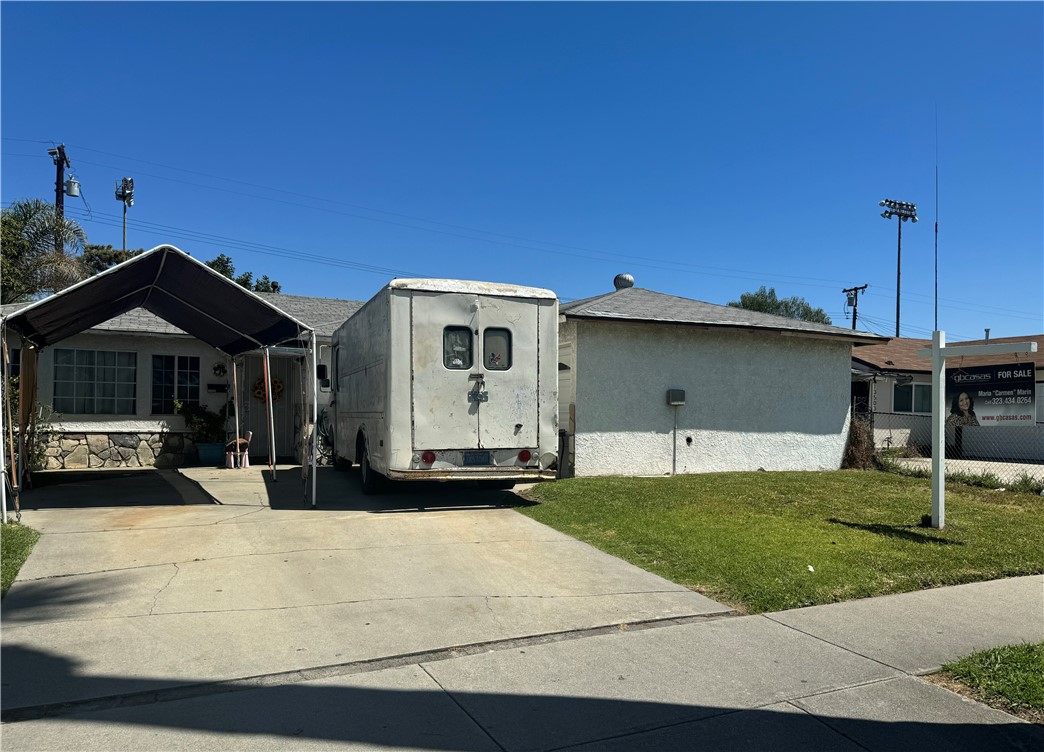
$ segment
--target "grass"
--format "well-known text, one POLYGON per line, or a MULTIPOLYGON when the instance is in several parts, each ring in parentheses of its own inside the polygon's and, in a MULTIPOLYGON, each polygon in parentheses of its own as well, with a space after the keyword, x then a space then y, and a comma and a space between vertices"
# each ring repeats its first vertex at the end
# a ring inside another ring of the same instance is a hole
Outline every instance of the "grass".
POLYGON ((947 486, 947 529, 920 528, 921 515, 930 511, 930 481, 874 471, 831 472, 768 472, 685 475, 666 478, 579 478, 538 485, 529 494, 538 503, 519 511, 649 571, 751 613, 786 609, 933 587, 1044 572, 1044 500, 1037 496, 957 485, 947 486))
POLYGON ((971 696, 994 707, 1014 714, 1026 720, 1044 725, 1044 643, 1035 643, 1002 647, 979 652, 943 667, 945 677, 960 682, 971 696))
POLYGON ((0 598, 6 595, 21 567, 27 559, 39 537, 39 532, 19 524, 3 524, 0 528, 0 572, 2 576, 0 583, 0 598))

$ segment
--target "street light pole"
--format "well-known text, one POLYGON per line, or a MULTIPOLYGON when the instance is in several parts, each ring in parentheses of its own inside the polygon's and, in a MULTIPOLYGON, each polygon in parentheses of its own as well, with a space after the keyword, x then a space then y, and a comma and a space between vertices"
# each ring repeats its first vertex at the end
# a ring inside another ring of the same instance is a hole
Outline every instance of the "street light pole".
POLYGON ((896 320, 896 338, 900 337, 900 302, 901 280, 901 251, 902 223, 911 220, 915 223, 918 221, 916 204, 886 199, 879 202, 879 206, 886 208, 880 215, 886 219, 890 219, 894 216, 899 218, 898 225, 897 260, 896 320))

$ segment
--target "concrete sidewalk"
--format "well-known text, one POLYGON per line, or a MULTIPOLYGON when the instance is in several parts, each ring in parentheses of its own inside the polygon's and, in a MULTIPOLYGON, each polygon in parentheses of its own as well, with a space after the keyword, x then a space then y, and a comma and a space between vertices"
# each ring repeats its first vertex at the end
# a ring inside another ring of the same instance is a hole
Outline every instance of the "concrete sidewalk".
POLYGON ((277 750, 352 749, 481 750, 907 750, 1027 750, 1044 748, 1044 730, 957 696, 914 675, 982 647, 1044 639, 1044 576, 1031 576, 750 617, 723 617, 689 623, 493 643, 459 654, 453 651, 276 676, 144 692, 67 709, 65 715, 4 725, 3 748, 15 750, 113 749, 277 750))

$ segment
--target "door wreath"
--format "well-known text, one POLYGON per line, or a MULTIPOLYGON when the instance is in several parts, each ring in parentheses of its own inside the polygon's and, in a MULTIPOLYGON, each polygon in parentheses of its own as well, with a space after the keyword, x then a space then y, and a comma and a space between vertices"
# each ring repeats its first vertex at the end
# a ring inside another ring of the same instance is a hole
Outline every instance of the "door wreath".
MULTIPOLYGON (((253 393, 254 397, 260 401, 264 402, 266 398, 265 383, 263 375, 255 381, 253 393)), ((271 379, 272 385, 272 399, 273 403, 279 401, 284 391, 284 386, 280 379, 274 377, 271 379)))

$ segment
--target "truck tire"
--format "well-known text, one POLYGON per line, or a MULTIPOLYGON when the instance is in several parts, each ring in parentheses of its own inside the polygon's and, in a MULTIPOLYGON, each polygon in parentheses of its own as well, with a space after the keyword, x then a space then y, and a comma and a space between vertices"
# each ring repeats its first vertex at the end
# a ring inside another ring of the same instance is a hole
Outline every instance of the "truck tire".
POLYGON ((333 462, 334 469, 341 472, 349 470, 352 465, 352 461, 340 456, 335 453, 334 455, 333 462))
POLYGON ((380 493, 382 478, 377 472, 373 470, 369 462, 367 449, 364 446, 360 462, 360 472, 361 488, 364 495, 374 495, 380 493))

